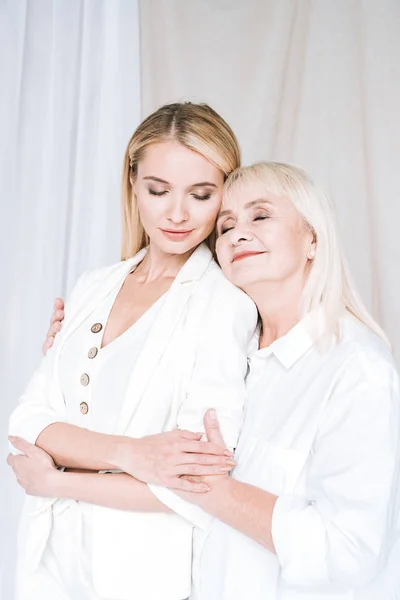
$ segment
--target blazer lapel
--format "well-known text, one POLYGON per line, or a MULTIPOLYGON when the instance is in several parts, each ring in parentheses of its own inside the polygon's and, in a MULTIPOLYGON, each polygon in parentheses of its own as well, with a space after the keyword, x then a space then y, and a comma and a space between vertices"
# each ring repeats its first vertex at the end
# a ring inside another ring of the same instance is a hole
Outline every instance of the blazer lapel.
POLYGON ((122 263, 117 265, 111 273, 105 275, 104 280, 96 282, 88 286, 84 293, 77 302, 77 306, 74 307, 74 312, 69 323, 65 325, 61 336, 56 338, 54 362, 53 380, 57 386, 57 394, 55 394, 59 399, 60 409, 64 410, 65 406, 59 378, 59 359, 64 345, 70 336, 84 321, 109 292, 130 272, 135 269, 147 253, 147 249, 143 249, 130 259, 122 263))
POLYGON ((202 244, 192 255, 181 269, 167 294, 166 299, 152 327, 133 370, 128 386, 125 399, 115 433, 124 434, 134 414, 135 410, 142 398, 150 379, 168 346, 174 332, 184 315, 187 304, 197 285, 212 260, 212 255, 208 248, 202 244))
POLYGON ((79 305, 75 307, 75 313, 72 317, 69 323, 65 328, 63 337, 59 345, 61 349, 66 340, 83 322, 90 314, 99 305, 109 292, 139 264, 148 250, 143 249, 132 258, 118 265, 112 273, 106 275, 103 281, 97 281, 93 284, 88 286, 85 292, 79 300, 79 305))

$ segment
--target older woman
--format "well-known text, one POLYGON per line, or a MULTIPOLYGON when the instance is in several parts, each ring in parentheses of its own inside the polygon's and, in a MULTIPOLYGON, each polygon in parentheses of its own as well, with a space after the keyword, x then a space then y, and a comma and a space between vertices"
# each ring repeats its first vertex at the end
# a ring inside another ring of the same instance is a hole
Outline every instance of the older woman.
POLYGON ((260 333, 258 345, 251 357, 244 425, 234 459, 238 462, 232 477, 208 478, 210 493, 190 496, 192 500, 217 518, 209 533, 197 532, 193 598, 204 600, 354 600, 386 600, 399 597, 393 589, 398 585, 384 568, 396 530, 399 463, 399 381, 385 337, 356 295, 341 251, 330 203, 303 171, 288 165, 265 163, 237 170, 227 181, 222 209, 217 222, 217 254, 225 275, 253 299, 260 313, 260 333))

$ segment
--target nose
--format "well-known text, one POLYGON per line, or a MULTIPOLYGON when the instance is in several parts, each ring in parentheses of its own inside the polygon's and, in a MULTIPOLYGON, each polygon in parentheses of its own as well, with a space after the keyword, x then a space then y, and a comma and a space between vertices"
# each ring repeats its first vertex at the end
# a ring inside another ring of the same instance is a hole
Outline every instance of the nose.
POLYGON ((251 233, 248 229, 244 227, 236 226, 229 232, 230 238, 230 242, 232 246, 237 246, 244 242, 250 241, 253 239, 253 235, 251 233))
POLYGON ((189 216, 185 201, 184 199, 172 198, 171 204, 169 208, 168 214, 167 216, 168 220, 175 224, 179 224, 188 221, 189 216))

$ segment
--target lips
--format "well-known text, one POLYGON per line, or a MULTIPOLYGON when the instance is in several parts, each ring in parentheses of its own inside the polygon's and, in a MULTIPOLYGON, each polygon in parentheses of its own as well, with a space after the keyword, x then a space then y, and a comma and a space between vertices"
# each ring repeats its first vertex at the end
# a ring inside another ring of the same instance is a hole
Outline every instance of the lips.
POLYGON ((164 235, 168 237, 170 239, 176 240, 180 240, 185 238, 191 234, 193 230, 183 230, 167 229, 169 230, 164 229, 160 229, 164 235))
POLYGON ((264 252, 260 251, 244 251, 234 255, 231 262, 236 262, 244 259, 262 254, 264 254, 264 252))

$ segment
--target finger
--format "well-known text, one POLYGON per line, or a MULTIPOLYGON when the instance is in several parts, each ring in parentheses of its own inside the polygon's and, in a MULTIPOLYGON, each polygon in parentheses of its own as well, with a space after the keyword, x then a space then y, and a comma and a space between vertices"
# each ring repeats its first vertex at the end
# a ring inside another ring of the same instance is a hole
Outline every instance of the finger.
POLYGON ((178 489, 184 491, 198 493, 206 493, 210 491, 210 487, 206 484, 195 480, 190 478, 183 478, 177 477, 179 478, 174 479, 173 483, 168 486, 173 489, 178 489))
POLYGON ((63 311, 64 309, 64 302, 62 298, 58 297, 55 298, 54 307, 54 311, 59 310, 63 311))
POLYGON ((227 448, 222 436, 216 412, 214 409, 210 409, 205 413, 204 418, 204 424, 208 440, 225 448, 227 448))
POLYGON ((181 437, 183 439, 195 440, 199 440, 202 438, 203 434, 201 433, 192 432, 187 430, 178 430, 179 432, 179 437, 181 437))
POLYGON ((180 461, 176 464, 181 465, 193 464, 212 465, 222 466, 225 465, 236 466, 236 462, 231 458, 223 455, 198 454, 185 452, 181 454, 180 461))
POLYGON ((14 455, 10 453, 7 458, 7 464, 13 469, 14 473, 17 473, 19 469, 22 465, 24 461, 28 460, 28 456, 20 454, 18 455, 14 455))
POLYGON ((19 437, 15 436, 9 436, 8 438, 12 445, 18 450, 19 450, 25 454, 28 455, 32 454, 37 448, 36 447, 25 440, 19 437))
POLYGON ((64 311, 62 310, 57 310, 53 312, 50 322, 51 325, 56 322, 61 322, 64 318, 64 311))
POLYGON ((185 440, 182 444, 181 450, 185 452, 193 453, 221 455, 229 456, 232 457, 233 453, 221 446, 211 442, 198 441, 192 440, 194 441, 185 440))
POLYGON ((199 476, 227 475, 231 471, 233 467, 229 465, 210 465, 188 464, 176 466, 176 472, 178 475, 199 476))
POLYGON ((51 326, 49 330, 51 336, 55 336, 61 329, 61 325, 60 321, 55 321, 51 326))

